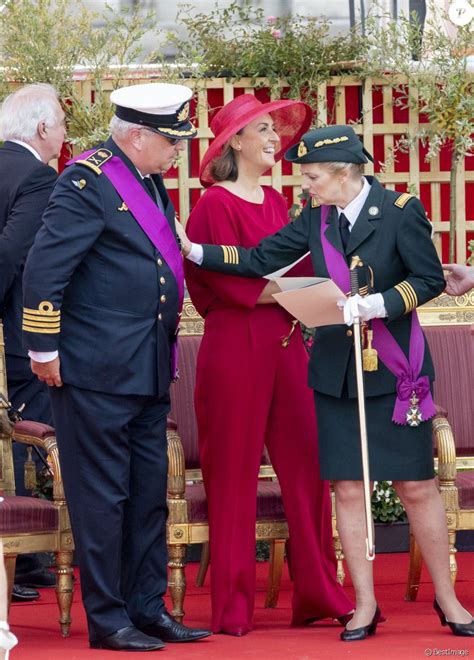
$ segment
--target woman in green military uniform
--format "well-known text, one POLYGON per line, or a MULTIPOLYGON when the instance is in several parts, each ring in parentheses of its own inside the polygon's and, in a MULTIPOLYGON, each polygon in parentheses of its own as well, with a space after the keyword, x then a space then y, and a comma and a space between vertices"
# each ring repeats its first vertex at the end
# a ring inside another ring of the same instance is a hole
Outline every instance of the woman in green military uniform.
POLYGON ((408 514, 411 527, 432 576, 436 592, 434 606, 443 625, 448 624, 455 635, 474 636, 474 620, 456 599, 450 576, 448 541, 444 508, 434 480, 431 416, 435 413, 430 391, 434 372, 429 350, 417 320, 415 308, 438 295, 445 288, 442 269, 431 240, 431 228, 420 201, 411 195, 385 190, 375 177, 363 177, 362 168, 370 156, 351 127, 332 126, 308 132, 285 156, 287 160, 301 164, 303 186, 312 198, 298 219, 251 249, 193 244, 182 233, 183 253, 202 267, 242 276, 260 277, 291 263, 310 250, 316 275, 334 279, 345 292, 349 290, 349 265, 356 254, 373 272, 373 289, 364 297, 356 295, 341 303, 346 324, 328 326, 317 329, 309 367, 309 385, 314 389, 319 431, 321 477, 335 481, 338 528, 356 593, 356 612, 340 637, 345 641, 362 640, 375 632, 381 616, 374 594, 372 563, 366 560, 365 523, 354 354, 351 327, 355 317, 372 326, 375 346, 379 352, 378 369, 365 373, 365 385, 370 474, 372 480, 392 480, 408 514))

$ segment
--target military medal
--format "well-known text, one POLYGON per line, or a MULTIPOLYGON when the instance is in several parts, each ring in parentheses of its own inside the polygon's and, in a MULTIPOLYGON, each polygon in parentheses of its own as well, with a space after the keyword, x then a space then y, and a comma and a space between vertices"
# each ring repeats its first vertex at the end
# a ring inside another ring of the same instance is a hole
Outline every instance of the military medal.
POLYGON ((412 391, 410 402, 410 407, 406 414, 406 420, 408 425, 412 427, 418 427, 423 420, 422 414, 418 404, 419 404, 419 399, 414 391, 412 391))

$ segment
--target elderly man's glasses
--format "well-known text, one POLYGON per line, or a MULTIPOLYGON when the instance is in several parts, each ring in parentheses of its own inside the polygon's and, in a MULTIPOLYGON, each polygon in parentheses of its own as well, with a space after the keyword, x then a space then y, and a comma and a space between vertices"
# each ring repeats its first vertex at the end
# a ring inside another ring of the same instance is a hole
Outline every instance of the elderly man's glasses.
POLYGON ((183 138, 171 138, 163 135, 157 130, 151 127, 144 127, 140 130, 144 130, 160 135, 166 139, 170 144, 170 145, 174 146, 181 142, 183 138))

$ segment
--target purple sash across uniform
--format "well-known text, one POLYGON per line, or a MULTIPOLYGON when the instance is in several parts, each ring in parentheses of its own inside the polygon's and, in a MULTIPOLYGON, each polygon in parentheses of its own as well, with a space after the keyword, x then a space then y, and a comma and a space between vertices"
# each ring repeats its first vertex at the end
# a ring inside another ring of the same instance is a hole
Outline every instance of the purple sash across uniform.
MULTIPOLYGON (((411 312, 411 326, 409 350, 409 361, 381 319, 372 319, 373 338, 372 345, 377 351, 380 359, 397 379, 397 396, 393 413, 392 421, 401 425, 407 425, 407 413, 411 406, 411 399, 414 393, 418 400, 418 407, 424 421, 435 415, 435 409, 430 390, 430 384, 428 376, 420 376, 424 356, 425 342, 416 311, 411 312)), ((344 256, 325 237, 325 232, 330 206, 321 206, 321 223, 320 236, 327 269, 332 280, 345 292, 350 291, 350 272, 344 256)))
MULTIPOLYGON (((178 315, 176 332, 178 332, 179 323, 184 297, 184 273, 182 257, 177 242, 166 217, 143 188, 132 173, 119 157, 113 156, 111 159, 101 164, 100 168, 111 182, 129 209, 135 219, 150 240, 160 253, 175 277, 178 290, 178 315)), ((171 370, 174 380, 178 375, 178 361, 177 340, 171 344, 171 370)), ((84 153, 69 161, 67 165, 73 164, 76 160, 87 158, 93 151, 84 153)))

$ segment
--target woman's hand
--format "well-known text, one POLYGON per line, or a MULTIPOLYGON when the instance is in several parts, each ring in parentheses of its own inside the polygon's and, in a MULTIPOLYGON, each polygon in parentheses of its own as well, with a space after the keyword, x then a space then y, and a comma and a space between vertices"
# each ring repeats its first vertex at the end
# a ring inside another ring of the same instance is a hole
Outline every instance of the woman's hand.
POLYGON ((445 292, 452 296, 459 296, 465 294, 472 288, 474 288, 474 267, 470 267, 465 265, 455 264, 443 264, 443 269, 447 270, 448 274, 446 278, 446 285, 445 292))
POLYGON ((176 216, 175 221, 176 234, 181 244, 181 250, 184 256, 187 257, 191 250, 192 244, 190 240, 189 240, 187 236, 184 228, 179 221, 176 216))

